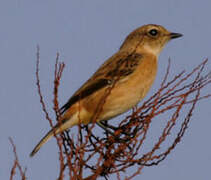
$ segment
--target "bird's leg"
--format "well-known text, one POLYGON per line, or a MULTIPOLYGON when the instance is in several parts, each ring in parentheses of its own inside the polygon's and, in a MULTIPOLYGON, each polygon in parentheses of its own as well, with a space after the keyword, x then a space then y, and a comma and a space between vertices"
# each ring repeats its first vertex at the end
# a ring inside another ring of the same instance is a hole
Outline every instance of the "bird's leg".
POLYGON ((105 125, 100 122, 96 122, 96 124, 107 132, 113 136, 115 136, 113 132, 110 131, 105 125))

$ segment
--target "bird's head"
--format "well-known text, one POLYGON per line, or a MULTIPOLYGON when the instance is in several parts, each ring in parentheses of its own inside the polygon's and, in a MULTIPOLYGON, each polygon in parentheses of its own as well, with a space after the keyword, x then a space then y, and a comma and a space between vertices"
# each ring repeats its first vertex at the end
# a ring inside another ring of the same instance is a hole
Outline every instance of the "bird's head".
POLYGON ((120 49, 127 48, 132 50, 143 51, 147 51, 154 54, 154 55, 158 56, 165 45, 169 40, 183 36, 181 35, 183 34, 169 32, 168 30, 163 27, 159 25, 149 24, 150 25, 145 25, 135 30, 129 34, 122 45, 120 49))

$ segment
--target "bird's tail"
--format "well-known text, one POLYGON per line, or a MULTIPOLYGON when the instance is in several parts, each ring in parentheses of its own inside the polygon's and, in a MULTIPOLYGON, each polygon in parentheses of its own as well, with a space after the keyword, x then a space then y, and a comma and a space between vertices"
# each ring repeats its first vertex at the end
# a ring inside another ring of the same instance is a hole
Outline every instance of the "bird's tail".
POLYGON ((64 120, 60 123, 57 124, 45 135, 35 147, 31 153, 30 152, 30 157, 34 156, 39 150, 50 138, 54 136, 54 134, 57 134, 64 131, 69 128, 70 128, 78 123, 75 121, 73 121, 75 120, 71 118, 71 119, 64 120))

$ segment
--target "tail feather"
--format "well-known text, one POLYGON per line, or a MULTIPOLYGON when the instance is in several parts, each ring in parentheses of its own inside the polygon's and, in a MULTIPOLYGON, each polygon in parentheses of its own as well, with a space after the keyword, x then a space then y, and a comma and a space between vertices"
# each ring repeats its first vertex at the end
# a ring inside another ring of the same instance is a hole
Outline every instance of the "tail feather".
POLYGON ((31 153, 30 154, 31 157, 35 155, 39 150, 50 138, 54 136, 54 134, 57 134, 64 131, 73 126, 78 124, 81 118, 84 122, 85 121, 90 118, 89 115, 85 109, 81 109, 80 114, 80 118, 77 117, 79 116, 78 107, 76 106, 74 107, 73 107, 62 117, 63 119, 61 123, 59 123, 52 128, 40 141, 35 147, 31 153))
POLYGON ((65 119, 60 123, 59 123, 52 128, 40 141, 35 147, 31 153, 30 152, 30 157, 34 156, 39 150, 50 138, 54 136, 54 133, 57 134, 64 131, 69 128, 70 128, 78 123, 78 118, 75 118, 74 114, 70 119, 65 119))
POLYGON ((54 128, 49 131, 40 141, 35 147, 31 153, 30 152, 30 157, 34 156, 45 143, 54 135, 53 129, 54 129, 55 133, 56 134, 57 134, 56 131, 57 131, 56 128, 58 129, 58 127, 54 127, 54 128))

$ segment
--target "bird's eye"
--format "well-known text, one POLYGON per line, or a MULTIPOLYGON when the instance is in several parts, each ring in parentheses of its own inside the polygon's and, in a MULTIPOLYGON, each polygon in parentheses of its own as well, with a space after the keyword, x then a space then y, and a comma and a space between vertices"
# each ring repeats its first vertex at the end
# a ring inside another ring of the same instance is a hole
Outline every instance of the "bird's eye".
POLYGON ((159 32, 155 29, 151 29, 149 32, 150 35, 155 37, 158 33, 159 32))

